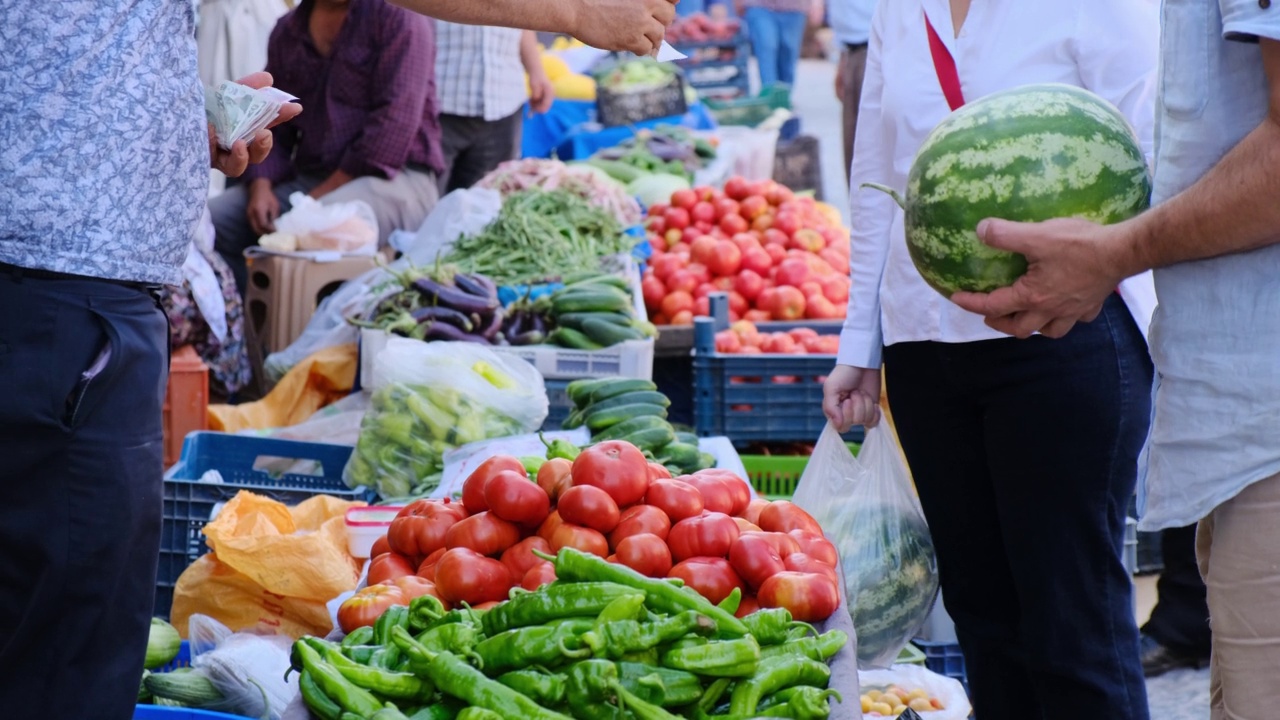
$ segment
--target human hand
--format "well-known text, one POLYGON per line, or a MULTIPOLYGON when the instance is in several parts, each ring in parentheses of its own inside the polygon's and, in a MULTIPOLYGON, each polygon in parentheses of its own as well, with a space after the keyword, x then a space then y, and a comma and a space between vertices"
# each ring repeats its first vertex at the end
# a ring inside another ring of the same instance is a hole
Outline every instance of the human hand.
POLYGON ((246 207, 246 213, 251 227, 259 236, 275 231, 274 220, 280 216, 280 204, 274 193, 270 181, 259 179, 252 182, 249 189, 249 200, 246 207))
POLYGON ((846 365, 837 365, 827 378, 823 387, 823 410, 826 417, 839 432, 846 433, 853 425, 862 425, 869 429, 878 424, 880 417, 879 403, 881 386, 880 370, 859 368, 846 365))
POLYGON ((555 93, 553 85, 545 73, 539 70, 529 75, 529 104, 533 113, 540 114, 547 112, 555 99, 555 93))
MULTIPOLYGON (((211 162, 211 166, 229 177, 239 177, 252 164, 260 163, 267 157, 272 147, 272 136, 270 128, 292 119, 302 112, 302 107, 296 103, 288 103, 282 107, 278 116, 266 129, 258 131, 250 142, 236 141, 229 150, 224 150, 217 144, 215 132, 212 124, 208 124, 208 138, 211 162)), ((264 72, 257 72, 238 80, 239 84, 259 89, 271 86, 273 80, 271 74, 264 72)))
POLYGON ((978 225, 978 238, 991 247, 1024 255, 1028 262, 1028 271, 1010 287, 998 289, 988 294, 957 292, 950 299, 963 309, 985 316, 988 327, 1024 339, 1037 332, 1052 338, 1062 337, 1078 322, 1088 322, 1097 317, 1105 300, 1130 273, 1125 270, 1117 251, 1122 248, 1118 229, 1079 219, 1056 219, 1038 223, 1017 223, 989 218, 978 225))
POLYGON ((675 18, 675 0, 577 0, 574 26, 569 33, 588 45, 609 51, 628 51, 641 56, 651 55, 661 44, 666 29, 675 18))

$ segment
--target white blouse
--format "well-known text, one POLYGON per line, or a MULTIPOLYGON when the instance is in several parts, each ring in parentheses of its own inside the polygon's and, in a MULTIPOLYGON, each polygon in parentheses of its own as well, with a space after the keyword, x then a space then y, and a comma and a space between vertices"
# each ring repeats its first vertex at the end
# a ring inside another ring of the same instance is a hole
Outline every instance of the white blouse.
MULTIPOLYGON (((971 342, 1008 336, 986 327, 981 317, 959 308, 928 286, 915 268, 906 249, 903 213, 889 196, 874 189, 859 189, 863 182, 878 182, 903 191, 912 160, 927 134, 950 113, 931 58, 923 15, 925 11, 955 60, 966 103, 1004 89, 1035 83, 1058 82, 1086 88, 1115 105, 1132 123, 1146 155, 1151 158, 1160 24, 1157 0, 974 0, 959 36, 955 38, 948 0, 881 0, 873 20, 851 172, 851 290, 838 358, 840 364, 869 368, 880 367, 882 346, 911 341, 971 342)), ((1150 273, 1125 280, 1120 293, 1145 335, 1156 303, 1150 273)))

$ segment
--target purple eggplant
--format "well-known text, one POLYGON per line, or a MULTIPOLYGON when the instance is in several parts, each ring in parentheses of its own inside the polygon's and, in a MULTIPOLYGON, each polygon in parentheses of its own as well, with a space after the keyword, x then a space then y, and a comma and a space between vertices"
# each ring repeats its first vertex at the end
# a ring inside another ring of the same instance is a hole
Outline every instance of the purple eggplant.
POLYGON ((426 277, 414 280, 414 288, 428 300, 440 305, 451 307, 463 313, 483 313, 494 310, 499 304, 496 299, 483 298, 466 292, 458 288, 443 284, 426 277))
POLYGON ((477 332, 488 340, 493 341, 502 327, 505 313, 500 307, 494 311, 486 324, 483 322, 477 332))
POLYGON ((548 324, 546 318, 540 314, 534 314, 531 319, 530 330, 536 332, 545 334, 548 330, 548 324))
POLYGON ((543 332, 535 330, 531 330, 515 336, 509 339, 510 344, 514 346, 520 346, 540 344, 545 340, 546 336, 543 332))
POLYGON ((471 332, 475 327, 473 321, 466 315, 452 308, 440 305, 421 308, 413 311, 412 316, 418 323, 429 322, 443 322, 451 324, 466 332, 471 332))
POLYGON ((433 322, 428 328, 424 336, 424 340, 460 341, 473 342, 483 344, 489 344, 488 340, 481 336, 465 332, 456 326, 441 322, 433 322))
POLYGON ((496 303, 498 297, 497 286, 492 280, 485 276, 478 274, 464 274, 460 273, 455 275, 454 282, 458 288, 470 294, 485 298, 496 303))

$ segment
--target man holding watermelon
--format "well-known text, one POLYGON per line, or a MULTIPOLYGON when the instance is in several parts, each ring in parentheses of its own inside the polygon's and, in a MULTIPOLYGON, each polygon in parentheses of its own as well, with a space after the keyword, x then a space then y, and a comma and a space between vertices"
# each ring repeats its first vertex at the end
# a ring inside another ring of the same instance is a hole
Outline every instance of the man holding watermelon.
POLYGON ((1142 528, 1152 530, 1200 522, 1197 549, 1212 621, 1212 719, 1275 717, 1276 671, 1280 661, 1280 447, 1275 436, 1280 417, 1280 200, 1280 5, 1268 0, 1165 0, 1153 209, 1128 221, 1104 226, 1073 218, 1025 225, 993 219, 980 222, 976 232, 989 246, 1026 255, 1029 270, 1011 286, 985 294, 957 293, 951 299, 963 308, 984 315, 992 328, 1024 338, 1036 332, 1060 338, 1078 323, 1091 321, 1121 280, 1153 267, 1159 303, 1151 329, 1151 353, 1157 370, 1151 428, 1146 445, 1142 528))

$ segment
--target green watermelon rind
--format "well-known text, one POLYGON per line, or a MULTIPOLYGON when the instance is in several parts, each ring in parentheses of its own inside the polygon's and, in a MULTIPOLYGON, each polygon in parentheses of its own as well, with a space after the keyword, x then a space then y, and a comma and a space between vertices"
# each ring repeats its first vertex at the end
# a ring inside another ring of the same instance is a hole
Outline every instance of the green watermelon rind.
POLYGON ((959 290, 986 292, 1011 284, 1027 270, 1025 257, 987 247, 978 240, 975 227, 988 216, 1030 222, 1073 216, 1108 225, 1132 217, 1148 208, 1152 185, 1144 155, 1127 120, 1115 108, 1088 91, 1059 83, 1023 86, 987 96, 956 111, 934 129, 922 145, 909 173, 905 203, 906 240, 910 257, 926 283, 946 297, 959 290))

